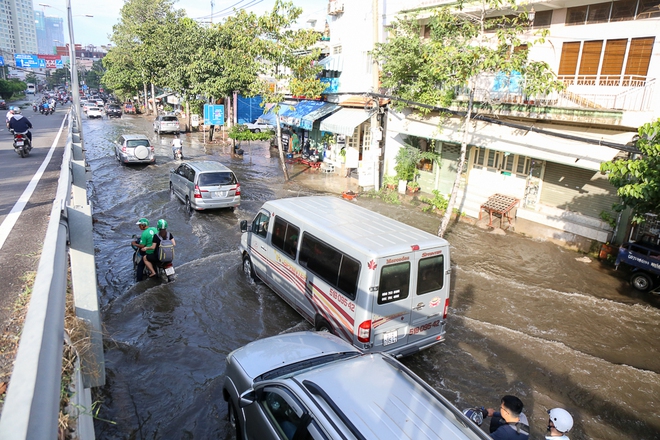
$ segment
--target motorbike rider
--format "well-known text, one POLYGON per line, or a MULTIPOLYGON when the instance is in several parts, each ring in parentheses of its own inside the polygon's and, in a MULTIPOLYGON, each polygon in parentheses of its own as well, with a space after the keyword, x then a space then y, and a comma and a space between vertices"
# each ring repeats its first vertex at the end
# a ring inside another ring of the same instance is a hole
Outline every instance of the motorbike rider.
POLYGON ((10 120, 13 118, 14 114, 14 106, 10 106, 8 111, 6 114, 6 125, 8 130, 10 130, 9 125, 10 120))
POLYGON ((148 269, 153 272, 153 265, 157 265, 161 262, 158 259, 158 248, 160 245, 161 240, 168 240, 172 241, 172 245, 176 247, 176 243, 172 234, 167 231, 168 224, 166 220, 162 219, 158 219, 156 229, 158 230, 157 234, 153 236, 153 244, 145 250, 153 250, 153 253, 146 255, 145 263, 148 269))
POLYGON ((566 434, 573 426, 573 418, 569 412, 562 408, 554 408, 548 411, 549 418, 545 440, 569 440, 569 438, 566 434))
POLYGON ((173 139, 172 144, 172 149, 173 157, 176 158, 177 156, 177 150, 179 153, 182 160, 183 158, 182 147, 182 143, 181 139, 177 136, 173 139))
POLYGON ((31 123, 27 118, 21 114, 21 109, 17 107, 14 107, 14 116, 10 119, 9 124, 9 129, 14 131, 16 133, 25 133, 31 144, 32 142, 32 135, 29 129, 33 127, 31 123))
MULTIPOLYGON (((136 277, 136 281, 141 281, 145 265, 149 268, 150 262, 147 266, 146 255, 154 253, 154 249, 146 249, 153 245, 153 237, 158 233, 157 229, 153 227, 149 227, 149 220, 145 218, 140 218, 136 224, 137 224, 142 232, 140 237, 138 240, 134 240, 131 244, 135 247, 139 248, 139 254, 141 257, 138 263, 136 277)), ((156 276, 156 274, 152 266, 150 269, 150 277, 156 276)))

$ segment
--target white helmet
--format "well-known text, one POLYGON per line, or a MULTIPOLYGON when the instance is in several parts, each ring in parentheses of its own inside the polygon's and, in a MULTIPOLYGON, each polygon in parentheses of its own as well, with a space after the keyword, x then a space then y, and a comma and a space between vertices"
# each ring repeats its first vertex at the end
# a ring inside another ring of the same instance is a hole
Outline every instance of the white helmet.
POLYGON ((568 432, 573 426, 573 418, 569 412, 564 409, 560 408, 555 408, 548 411, 550 421, 552 421, 555 427, 559 432, 564 433, 568 432))

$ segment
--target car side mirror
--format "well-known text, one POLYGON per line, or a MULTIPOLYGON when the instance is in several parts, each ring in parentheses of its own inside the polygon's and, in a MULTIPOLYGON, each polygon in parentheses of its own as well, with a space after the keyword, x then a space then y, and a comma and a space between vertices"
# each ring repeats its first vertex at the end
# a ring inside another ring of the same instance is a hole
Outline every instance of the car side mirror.
POLYGON ((240 223, 240 229, 242 233, 247 232, 248 230, 247 220, 242 220, 240 223))
POLYGON ((243 408, 250 405, 250 404, 254 403, 256 396, 254 390, 248 390, 240 395, 239 397, 239 401, 238 403, 240 408, 243 408))

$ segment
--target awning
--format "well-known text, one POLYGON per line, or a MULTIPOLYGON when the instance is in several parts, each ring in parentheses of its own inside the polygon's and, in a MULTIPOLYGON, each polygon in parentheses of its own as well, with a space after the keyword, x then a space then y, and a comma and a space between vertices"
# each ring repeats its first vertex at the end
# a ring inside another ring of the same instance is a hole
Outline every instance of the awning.
POLYGON ((322 121, 320 126, 320 130, 348 136, 352 136, 356 127, 361 124, 369 118, 372 114, 362 109, 343 108, 322 121))
POLYGON ((285 113, 280 112, 280 122, 292 126, 301 127, 301 122, 303 117, 317 110, 325 105, 325 102, 319 101, 305 101, 307 100, 296 103, 294 111, 288 111, 285 113))
MULTIPOLYGON (((273 106, 271 106, 257 119, 261 122, 267 123, 275 126, 277 121, 277 117, 273 110, 273 106)), ((295 106, 296 102, 284 102, 279 104, 279 111, 278 115, 282 116, 292 111, 293 111, 292 106, 295 106)))
POLYGON ((320 61, 319 60, 319 64, 323 66, 324 70, 333 71, 337 71, 341 72, 343 69, 343 58, 341 54, 336 54, 328 56, 320 61))
POLYGON ((315 121, 324 117, 340 109, 340 106, 335 104, 329 103, 325 103, 324 105, 308 114, 303 117, 300 124, 300 127, 306 130, 311 130, 314 122, 315 121))
MULTIPOLYGON (((541 133, 513 128, 501 125, 478 121, 467 144, 489 149, 521 155, 589 170, 598 171, 602 162, 610 161, 621 151, 614 148, 568 139, 561 138, 541 133)), ((438 128, 439 118, 414 119, 410 117, 401 119, 401 113, 390 112, 391 117, 396 115, 388 125, 388 130, 397 131, 403 134, 460 144, 463 136, 461 123, 456 117, 442 123, 442 128, 438 128)), ((567 126, 559 127, 555 125, 534 123, 534 127, 549 132, 554 132, 597 141, 605 141, 624 145, 632 140, 634 132, 567 126)))

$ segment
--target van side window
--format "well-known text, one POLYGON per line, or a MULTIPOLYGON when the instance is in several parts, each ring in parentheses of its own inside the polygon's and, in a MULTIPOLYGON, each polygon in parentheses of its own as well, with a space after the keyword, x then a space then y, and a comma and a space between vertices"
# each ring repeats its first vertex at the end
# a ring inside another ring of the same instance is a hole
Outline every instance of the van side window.
POLYGON ((252 223, 251 231, 264 238, 266 238, 267 234, 269 219, 269 215, 261 211, 255 218, 252 223))
POLYGON ((439 255, 434 257, 419 260, 418 268, 417 291, 417 295, 421 295, 430 292, 442 289, 444 281, 444 255, 439 255))
POLYGON ((299 259, 300 264, 304 266, 309 270, 332 286, 338 289, 349 298, 354 300, 356 296, 360 265, 358 261, 342 253, 325 243, 309 234, 305 233, 303 237, 299 259))
POLYGON ((272 239, 272 245, 295 260, 297 251, 298 239, 300 231, 299 228, 293 225, 279 217, 276 217, 273 229, 272 239))
POLYGON ((384 304, 402 299, 407 298, 409 294, 410 270, 410 262, 399 263, 383 266, 380 276, 378 298, 378 304, 384 304))

